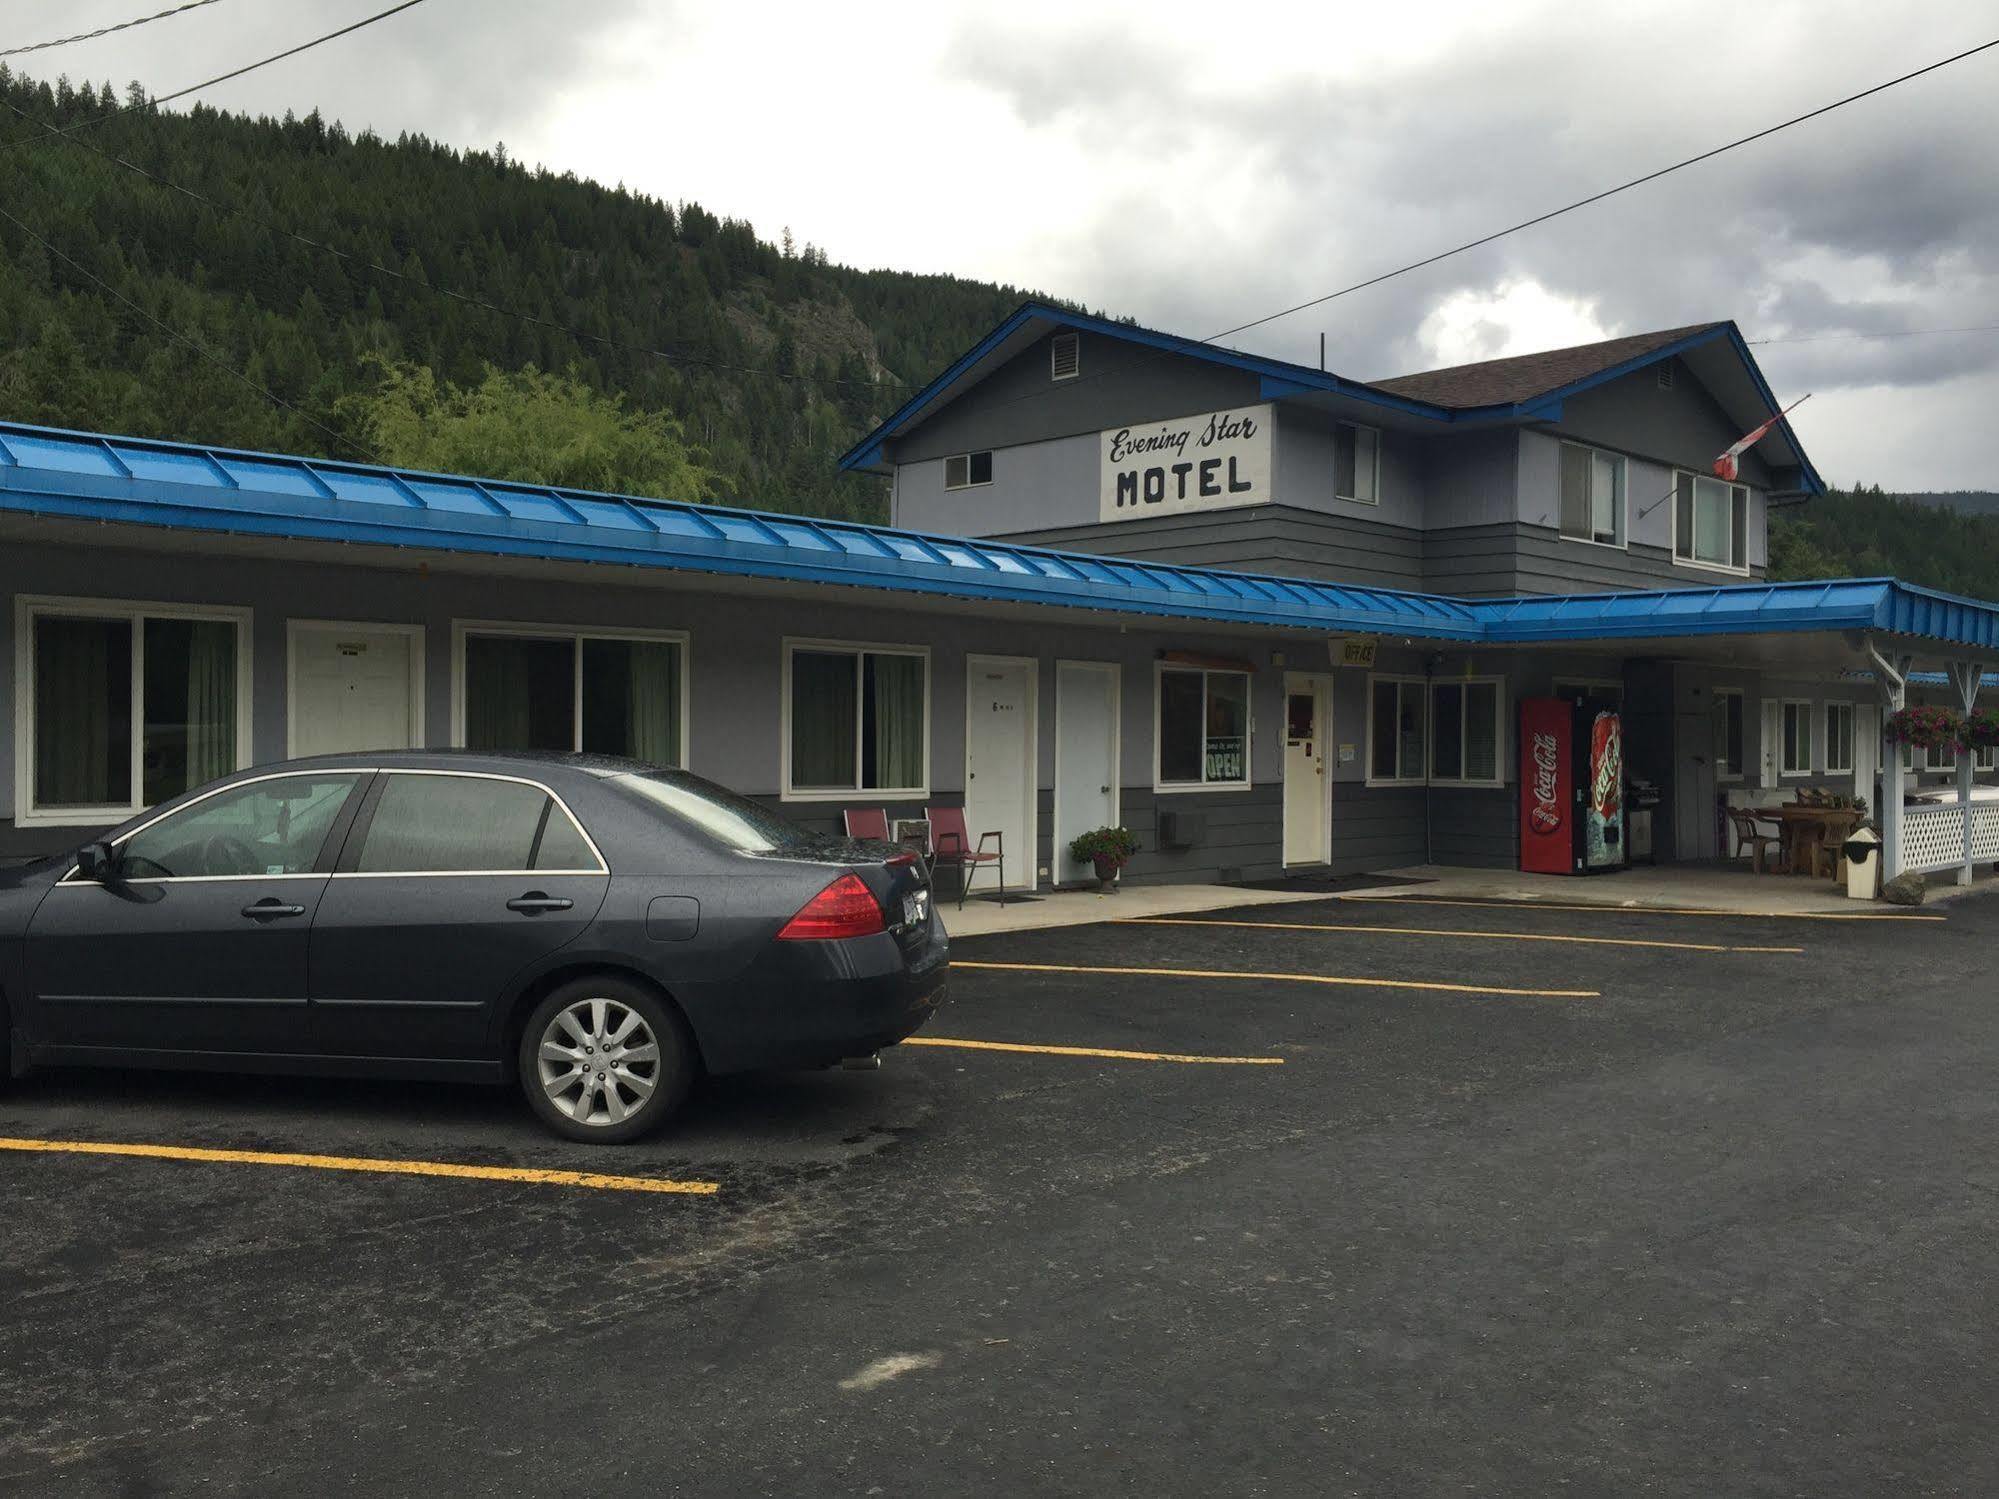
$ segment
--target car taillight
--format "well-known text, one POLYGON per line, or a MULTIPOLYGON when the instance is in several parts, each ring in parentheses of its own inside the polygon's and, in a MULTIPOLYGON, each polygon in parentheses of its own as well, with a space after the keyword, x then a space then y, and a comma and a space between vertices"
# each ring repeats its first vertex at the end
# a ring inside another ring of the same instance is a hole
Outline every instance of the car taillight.
POLYGON ((849 872, 842 875, 815 896, 778 933, 779 940, 830 940, 871 935, 885 931, 882 910, 874 895, 858 875, 849 872))

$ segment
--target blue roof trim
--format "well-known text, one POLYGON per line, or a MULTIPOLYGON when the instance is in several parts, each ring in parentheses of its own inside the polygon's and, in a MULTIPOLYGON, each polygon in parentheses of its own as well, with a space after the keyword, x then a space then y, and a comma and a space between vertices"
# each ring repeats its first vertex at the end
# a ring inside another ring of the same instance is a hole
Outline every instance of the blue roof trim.
POLYGON ((0 422, 0 511, 205 531, 699 572, 1322 633, 1369 633, 1485 645, 1798 632, 1870 631, 1999 653, 1999 605, 1878 577, 1500 599, 1467 599, 997 543, 796 515, 742 510, 70 431, 0 422))

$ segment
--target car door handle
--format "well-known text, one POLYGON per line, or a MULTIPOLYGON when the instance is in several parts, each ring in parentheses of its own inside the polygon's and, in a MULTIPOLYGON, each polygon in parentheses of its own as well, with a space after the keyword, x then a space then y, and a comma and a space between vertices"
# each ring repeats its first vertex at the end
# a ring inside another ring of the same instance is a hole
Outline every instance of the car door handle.
POLYGON ((561 911, 571 909, 574 903, 569 899, 549 897, 539 892, 530 892, 525 895, 506 902, 508 910, 528 914, 550 911, 561 911))
POLYGON ((267 897, 243 908, 241 913, 244 917, 260 921, 273 919, 304 916, 306 909, 303 905, 283 902, 274 897, 267 897))

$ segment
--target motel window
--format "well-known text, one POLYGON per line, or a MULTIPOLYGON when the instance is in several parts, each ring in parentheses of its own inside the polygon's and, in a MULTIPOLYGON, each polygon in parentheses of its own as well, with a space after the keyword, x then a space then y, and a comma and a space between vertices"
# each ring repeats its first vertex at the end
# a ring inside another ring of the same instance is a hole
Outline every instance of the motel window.
POLYGON ((929 691, 927 650, 908 648, 787 642, 785 649, 785 795, 800 799, 832 799, 862 790, 884 796, 919 797, 928 794, 929 691))
POLYGON ((1781 756, 1779 769, 1782 776, 1808 776, 1813 770, 1813 706, 1809 701, 1787 700, 1781 704, 1780 731, 1781 756))
POLYGON ((1349 424, 1339 424, 1334 431, 1335 498, 1373 505, 1379 502, 1379 434, 1375 429, 1349 424))
POLYGON ((249 763, 248 611, 202 611, 88 601, 22 601, 17 615, 24 669, 17 679, 17 712, 27 750, 16 770, 20 822, 81 823, 112 821, 172 797, 249 763))
POLYGON ((1425 778, 1425 681, 1421 678, 1375 677, 1370 678, 1368 783, 1373 784, 1421 784, 1425 778))
POLYGON ((1157 756, 1155 784, 1161 788, 1242 787, 1249 785, 1250 675, 1240 670, 1161 666, 1157 679, 1155 741, 1157 756))
POLYGON ((1852 703, 1829 702, 1825 706, 1825 769, 1830 774, 1850 774, 1854 768, 1855 709, 1852 703))
POLYGON ((1957 752, 1954 745, 1927 746, 1923 751, 1923 763, 1922 768, 1930 772, 1955 772, 1957 764, 1957 752))
POLYGON ((1497 677, 1432 684, 1430 783, 1434 784, 1500 785, 1501 685, 1497 677))
POLYGON ((1980 746, 1974 750, 1974 770, 1988 772, 1999 767, 1999 747, 1991 746, 1980 746))
POLYGON ((1718 780, 1735 780, 1743 777, 1745 764, 1744 727, 1744 694, 1738 689, 1717 689, 1713 697, 1715 774, 1718 780))
POLYGON ((1563 537, 1614 546, 1625 545, 1626 463, 1622 456, 1566 442, 1560 449, 1560 533, 1563 537))
POLYGON ((989 485, 993 478, 992 451, 987 450, 949 456, 945 460, 945 486, 947 491, 989 485))
POLYGON ((1676 476, 1674 555, 1679 563, 1746 573, 1748 489, 1706 476, 1682 472, 1676 476))
POLYGON ((581 751, 626 757, 658 765, 684 765, 686 740, 686 636, 632 632, 582 633, 530 627, 518 629, 461 625, 459 672, 462 745, 483 750, 581 751))

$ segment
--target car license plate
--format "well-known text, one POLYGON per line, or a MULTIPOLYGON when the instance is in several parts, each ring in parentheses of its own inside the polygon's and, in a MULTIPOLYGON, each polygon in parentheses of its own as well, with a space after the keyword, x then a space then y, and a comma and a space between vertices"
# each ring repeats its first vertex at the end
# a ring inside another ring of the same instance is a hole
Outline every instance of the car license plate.
POLYGON ((904 894, 902 905, 903 924, 907 927, 921 926, 927 920, 929 908, 929 892, 924 889, 904 894))

